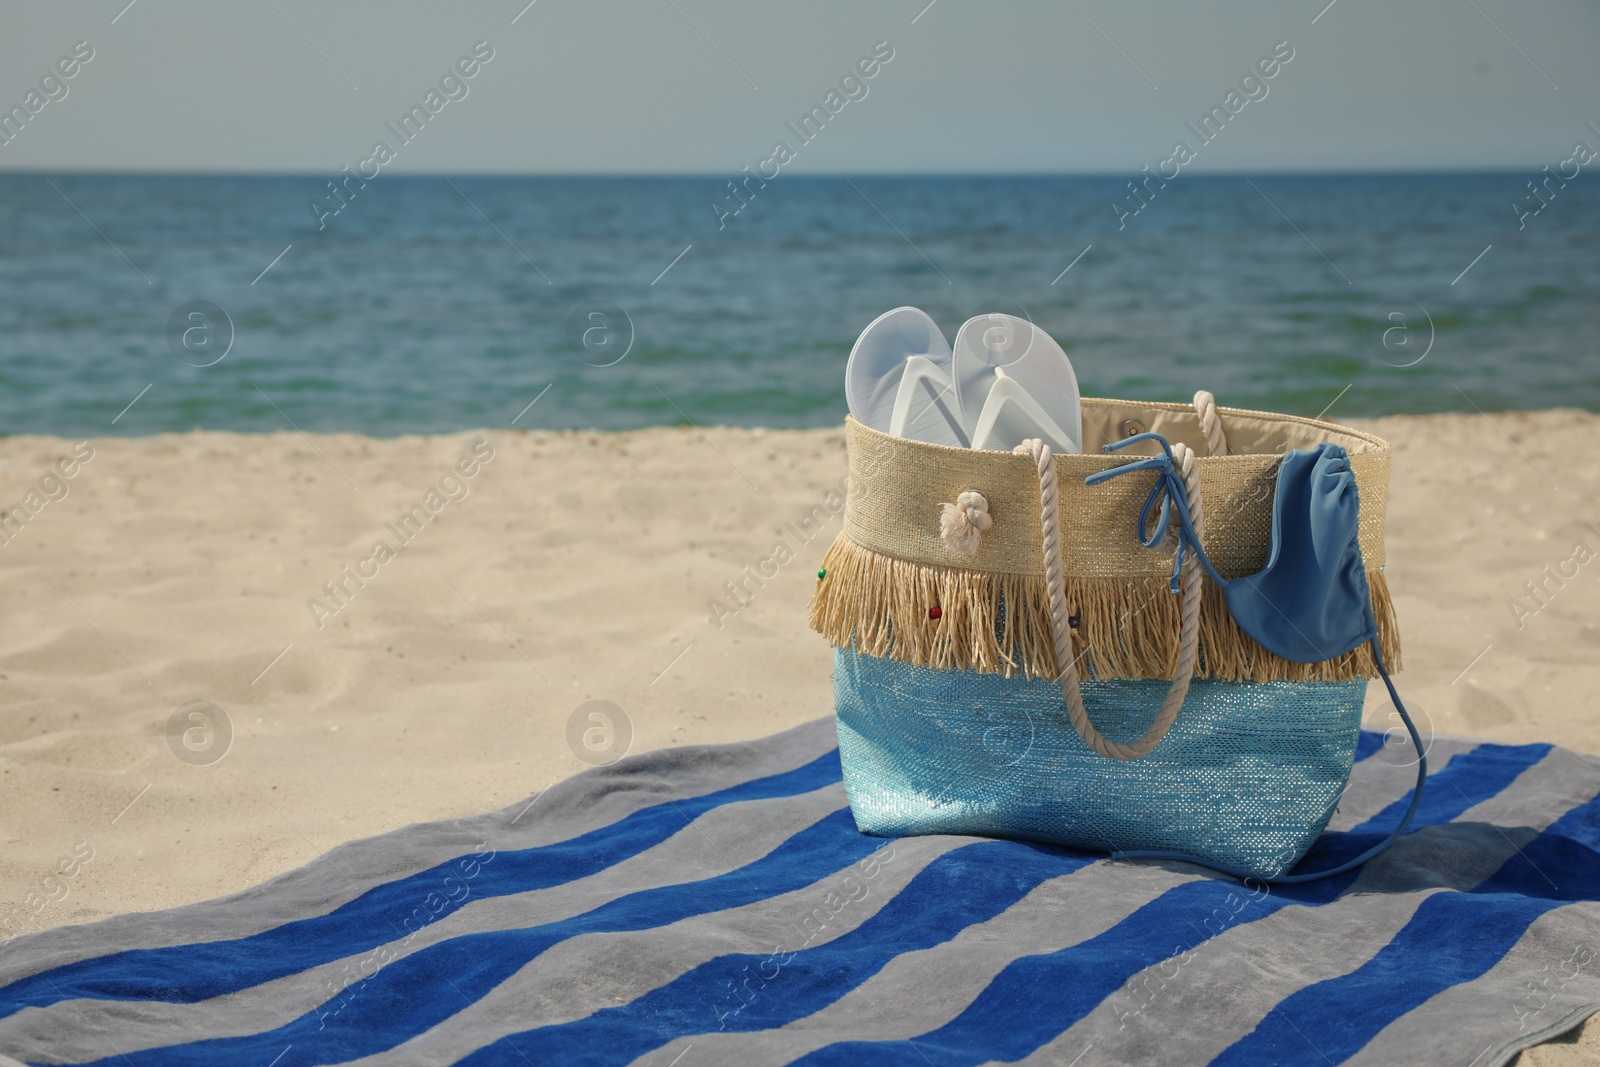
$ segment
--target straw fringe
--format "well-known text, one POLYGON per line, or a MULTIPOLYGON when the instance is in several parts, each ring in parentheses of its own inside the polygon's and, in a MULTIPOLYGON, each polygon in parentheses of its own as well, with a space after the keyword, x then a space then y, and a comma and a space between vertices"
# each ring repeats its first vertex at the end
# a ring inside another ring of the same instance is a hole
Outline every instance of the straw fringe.
MULTIPOLYGON (((1041 577, 962 570, 895 559, 859 546, 841 533, 822 560, 826 572, 809 606, 809 624, 836 646, 851 646, 868 655, 934 668, 1052 679, 1058 678, 1045 585, 1041 577), (942 617, 930 620, 929 608, 939 606, 942 617)), ((1167 577, 1066 578, 1066 600, 1078 623, 1074 635, 1081 674, 1098 678, 1169 679, 1176 664, 1179 641, 1179 598, 1171 593, 1167 577)), ((1199 677, 1233 681, 1344 681, 1378 676, 1368 645, 1331 660, 1306 665, 1282 659, 1257 644, 1233 620, 1220 589, 1208 581, 1201 604, 1199 677)), ((1391 672, 1401 669, 1398 628, 1384 573, 1369 569, 1367 575, 1384 658, 1391 672)))

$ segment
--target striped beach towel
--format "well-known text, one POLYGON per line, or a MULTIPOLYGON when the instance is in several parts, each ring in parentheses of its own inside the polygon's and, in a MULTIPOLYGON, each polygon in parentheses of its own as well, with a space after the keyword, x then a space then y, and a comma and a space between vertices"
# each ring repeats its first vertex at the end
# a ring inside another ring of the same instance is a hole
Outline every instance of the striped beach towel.
MULTIPOLYGON (((1360 871, 1303 887, 1251 887, 1179 866, 1134 865, 1055 846, 950 836, 882 840, 858 834, 845 803, 831 720, 755 742, 650 753, 581 775, 498 813, 413 827, 339 847, 308 866, 226 899, 21 937, 0 949, 0 1053, 26 1064, 180 1065, 441 1064, 908 1064, 1447 1064, 1489 1067, 1584 1020, 1600 1002, 1600 760, 1554 747, 1436 738, 1426 798, 1411 833, 1360 871)), ((1395 823, 1415 773, 1365 733, 1350 789, 1306 865, 1321 868, 1364 849, 1395 823)))

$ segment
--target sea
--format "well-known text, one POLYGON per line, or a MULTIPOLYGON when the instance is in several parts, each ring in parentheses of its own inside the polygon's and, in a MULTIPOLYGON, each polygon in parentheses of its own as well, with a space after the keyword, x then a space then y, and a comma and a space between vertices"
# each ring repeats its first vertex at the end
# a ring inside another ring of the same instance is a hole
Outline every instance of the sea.
POLYGON ((6 172, 0 181, 0 434, 141 435, 177 431, 351 431, 380 437, 486 427, 626 429, 656 425, 835 426, 845 414, 843 371, 854 338, 880 312, 906 304, 926 309, 950 336, 973 314, 997 309, 1028 317, 1064 345, 1086 395, 1177 401, 1209 388, 1223 404, 1326 417, 1567 407, 1600 411, 1600 177, 1528 173, 1189 176, 1160 183, 1134 176, 814 177, 784 174, 762 185, 741 175, 670 177, 378 177, 362 185, 341 175, 142 175, 6 172))

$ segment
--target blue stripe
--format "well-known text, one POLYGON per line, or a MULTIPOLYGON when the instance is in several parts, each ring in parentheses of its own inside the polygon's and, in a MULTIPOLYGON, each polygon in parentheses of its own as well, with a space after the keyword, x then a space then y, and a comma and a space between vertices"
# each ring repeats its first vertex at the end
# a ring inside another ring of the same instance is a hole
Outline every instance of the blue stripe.
POLYGON ((682 1035, 719 1030, 746 1032, 777 1028, 826 1008, 878 972, 895 957, 946 942, 969 927, 995 918, 1044 881, 1074 872, 1092 863, 1095 857, 1050 846, 1015 842, 984 842, 959 848, 934 860, 858 928, 815 948, 760 954, 733 954, 717 957, 625 1005, 607 1008, 574 1023, 530 1030, 502 1038, 461 1061, 462 1067, 525 1066, 527 1059, 564 1064, 609 1064, 630 1062, 682 1035))
MULTIPOLYGON (((1547 744, 1517 745, 1483 744, 1457 755, 1441 768, 1430 772, 1414 825, 1441 825, 1461 817, 1473 804, 1498 794, 1521 774, 1544 758, 1553 747, 1547 744)), ((1344 833, 1324 833, 1295 868, 1292 873, 1309 872, 1330 868, 1355 857, 1385 837, 1399 821, 1410 802, 1409 791, 1373 817, 1344 833)))
POLYGON ((206 1067, 221 1063, 270 1063, 282 1052, 275 1067, 296 1067, 339 1062, 388 1050, 465 1009, 553 945, 581 934, 655 929, 689 917, 740 907, 815 884, 880 848, 884 841, 858 834, 849 810, 841 808, 796 834, 763 858, 730 872, 696 882, 652 888, 619 898, 578 916, 527 928, 466 934, 435 944, 388 964, 356 989, 335 1017, 314 1010, 285 1025, 266 1032, 147 1050, 94 1061, 98 1067, 206 1067))
MULTIPOLYGON (((1156 898, 1101 935, 1055 952, 1021 958, 1008 965, 953 1021, 912 1041, 843 1042, 825 1047, 796 1062, 807 1064, 903 1064, 942 1067, 1021 1059, 1057 1037, 1147 968, 1183 955, 1219 931, 1262 919, 1289 905, 1319 906, 1337 899, 1360 874, 1354 871, 1327 880, 1286 887, 1255 900, 1235 882, 1209 879, 1185 883, 1156 898)), ((1550 746, 1499 746, 1476 775, 1458 771, 1455 777, 1469 804, 1492 799, 1518 774, 1542 760, 1550 746)), ((1323 860, 1358 853, 1393 827, 1385 813, 1345 834, 1324 834, 1323 860)), ((1436 802, 1420 810, 1413 830, 1447 821, 1461 811, 1462 797, 1451 787, 1456 803, 1436 802)), ((1457 765, 1454 759, 1440 775, 1457 765)))
MULTIPOLYGON (((1438 771, 1430 773, 1417 818, 1435 824, 1450 822, 1464 815, 1472 804, 1481 801, 1485 790, 1492 790, 1488 796, 1498 794, 1521 774, 1546 756, 1554 746, 1547 744, 1514 745, 1481 744, 1471 750, 1457 755, 1438 771), (1472 788, 1478 791, 1478 799, 1472 799, 1472 788)), ((1369 821, 1379 826, 1392 826, 1401 816, 1409 803, 1409 797, 1401 797, 1369 821)))
POLYGON ((1361 729, 1358 734, 1357 745, 1355 755, 1355 762, 1358 763, 1370 757, 1383 749, 1385 737, 1384 733, 1361 729))
MULTIPOLYGON (((806 1065, 929 1064, 941 1067, 1019 1060, 1035 1051, 1085 1016, 1143 969, 1188 952, 1207 938, 1200 923, 1209 918, 1229 926, 1270 915, 1291 902, 1270 895, 1250 901, 1236 884, 1210 879, 1178 885, 1101 935, 1054 953, 1022 957, 1007 965, 960 1015, 947 1024, 910 1041, 840 1042, 795 1061, 806 1065)), ((1349 874, 1305 887, 1332 899, 1355 877, 1349 874)))
POLYGON ((1600 802, 1598 798, 1572 810, 1522 848, 1490 878, 1469 892, 1442 892, 1426 898, 1408 923, 1370 960, 1352 973, 1311 985, 1284 999, 1250 1035, 1238 1041, 1213 1062, 1218 1065, 1342 1062, 1365 1047, 1383 1028, 1450 987, 1478 978, 1501 960, 1538 917, 1571 902, 1600 900, 1600 802))
POLYGON ((400 938, 402 928, 425 901, 437 900, 439 911, 423 910, 428 923, 452 913, 468 900, 527 892, 587 877, 641 853, 683 830, 687 821, 724 804, 805 794, 841 780, 837 749, 801 767, 695 797, 653 805, 570 840, 529 849, 499 853, 479 869, 468 894, 453 900, 445 879, 460 885, 469 857, 449 861, 414 875, 377 886, 327 914, 291 922, 246 938, 122 952, 75 962, 19 980, 0 990, 0 1019, 29 1006, 41 1007, 69 998, 122 999, 191 1003, 243 990, 335 960, 353 957, 400 938))

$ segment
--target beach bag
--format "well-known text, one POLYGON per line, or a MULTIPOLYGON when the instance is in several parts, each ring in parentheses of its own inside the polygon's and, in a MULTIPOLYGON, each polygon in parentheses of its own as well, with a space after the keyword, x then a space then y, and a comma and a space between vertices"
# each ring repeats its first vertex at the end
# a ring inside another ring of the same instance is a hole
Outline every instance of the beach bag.
POLYGON ((971 834, 1032 839, 1128 856, 1185 859, 1235 876, 1290 883, 1349 870, 1382 850, 1404 830, 1419 803, 1426 770, 1421 741, 1386 673, 1400 664, 1399 637, 1382 565, 1390 448, 1378 437, 1333 422, 1219 407, 1203 392, 1192 405, 1083 398, 1084 453, 1057 455, 1035 440, 1011 453, 954 448, 894 437, 846 418, 849 484, 842 531, 824 558, 808 619, 833 645, 837 728, 846 793, 859 830, 873 835, 971 834), (1354 764, 1367 681, 1381 676, 1415 746, 1419 776, 1408 810, 1387 838, 1325 870, 1288 874, 1327 826, 1354 764))

